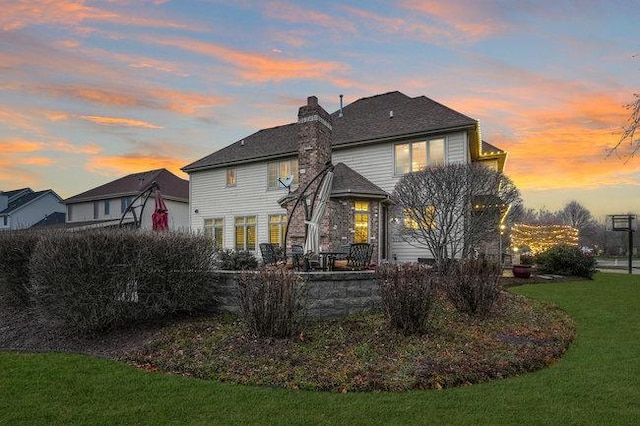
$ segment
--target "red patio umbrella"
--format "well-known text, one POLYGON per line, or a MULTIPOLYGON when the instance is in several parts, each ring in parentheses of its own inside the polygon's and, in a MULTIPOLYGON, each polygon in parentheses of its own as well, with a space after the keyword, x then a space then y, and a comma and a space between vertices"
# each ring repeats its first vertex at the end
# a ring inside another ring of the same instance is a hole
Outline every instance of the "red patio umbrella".
POLYGON ((159 190, 156 190, 155 197, 155 210, 152 216, 152 226, 154 231, 163 231, 168 230, 168 211, 164 200, 159 190))

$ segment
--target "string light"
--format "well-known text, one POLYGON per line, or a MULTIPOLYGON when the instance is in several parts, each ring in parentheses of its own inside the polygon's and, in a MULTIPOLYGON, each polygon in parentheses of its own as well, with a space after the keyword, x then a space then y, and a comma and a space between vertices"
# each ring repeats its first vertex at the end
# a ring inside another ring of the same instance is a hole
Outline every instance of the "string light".
POLYGON ((520 250, 526 247, 534 254, 540 253, 545 251, 552 247, 563 244, 567 245, 578 246, 579 237, 579 233, 577 229, 570 226, 562 225, 536 225, 516 224, 512 227, 511 234, 511 244, 514 249, 520 250))

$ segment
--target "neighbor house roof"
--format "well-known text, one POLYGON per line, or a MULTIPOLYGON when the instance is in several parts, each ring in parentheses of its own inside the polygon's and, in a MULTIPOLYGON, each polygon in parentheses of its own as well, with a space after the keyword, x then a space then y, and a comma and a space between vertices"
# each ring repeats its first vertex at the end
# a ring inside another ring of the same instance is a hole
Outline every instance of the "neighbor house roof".
MULTIPOLYGON (((476 129, 477 121, 424 96, 412 98, 398 91, 359 99, 332 114, 332 146, 337 148, 375 142, 392 138, 409 138, 414 136, 460 129, 476 129)), ((297 154, 298 127, 295 123, 261 130, 184 167, 184 171, 188 172, 211 168, 230 166, 236 164, 297 154)))
POLYGON ((137 195, 151 187, 154 181, 157 183, 164 198, 180 201, 188 202, 189 186, 189 181, 180 178, 164 168, 131 174, 66 199, 64 203, 73 203, 89 201, 100 200, 125 196, 133 196, 137 195))
POLYGON ((61 198, 51 189, 34 192, 31 188, 23 188, 23 189, 8 191, 4 191, 2 195, 8 196, 8 204, 6 208, 0 211, 0 215, 10 214, 43 196, 49 193, 53 194, 57 198, 61 201, 61 198))
POLYGON ((62 227, 65 225, 66 217, 66 213, 60 212, 54 212, 47 215, 41 220, 33 225, 32 224, 32 228, 51 227, 62 227))

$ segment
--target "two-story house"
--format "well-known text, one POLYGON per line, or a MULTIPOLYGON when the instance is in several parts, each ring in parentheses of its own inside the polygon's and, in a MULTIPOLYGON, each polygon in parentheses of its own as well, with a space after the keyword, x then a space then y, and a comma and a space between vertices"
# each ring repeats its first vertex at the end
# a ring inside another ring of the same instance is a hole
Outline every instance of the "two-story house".
POLYGON ((159 189, 168 210, 168 221, 170 230, 185 231, 189 230, 189 182, 176 176, 164 168, 131 174, 63 200, 66 207, 66 227, 78 229, 101 227, 108 227, 138 223, 141 229, 152 229, 152 216, 155 206, 155 188, 159 189))
POLYGON ((357 100, 332 114, 326 113, 314 95, 299 109, 298 122, 261 130, 184 167, 190 178, 190 224, 192 230, 200 230, 213 237, 219 247, 255 250, 261 241, 283 245, 286 226, 290 226, 286 245, 300 244, 304 236, 304 218, 288 217, 297 188, 303 187, 330 162, 334 165, 334 178, 328 206, 320 227, 320 245, 322 250, 332 250, 353 242, 369 242, 375 246, 374 260, 395 259, 401 261, 414 261, 419 257, 430 257, 423 248, 417 248, 401 240, 394 231, 403 214, 389 201, 394 186, 403 175, 433 164, 463 163, 481 161, 501 172, 507 153, 481 140, 479 122, 423 96, 413 98, 396 91, 357 100), (286 188, 282 183, 289 176, 292 181, 291 188, 286 188))
POLYGON ((0 192, 0 231, 5 230, 13 230, 30 228, 35 224, 53 215, 64 213, 65 208, 60 197, 51 189, 39 191, 34 191, 30 188, 22 188, 22 189, 0 192))

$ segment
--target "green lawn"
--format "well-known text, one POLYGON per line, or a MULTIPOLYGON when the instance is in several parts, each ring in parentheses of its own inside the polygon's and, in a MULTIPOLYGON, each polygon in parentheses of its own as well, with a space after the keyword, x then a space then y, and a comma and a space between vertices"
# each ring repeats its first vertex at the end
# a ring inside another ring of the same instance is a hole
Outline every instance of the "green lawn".
POLYGON ((597 274, 594 281, 533 285, 514 288, 512 291, 532 297, 554 301, 574 318, 579 328, 576 341, 558 364, 544 370, 516 378, 456 389, 399 393, 363 393, 335 394, 227 385, 188 378, 143 372, 115 362, 74 355, 0 353, 0 424, 266 424, 547 424, 551 425, 586 424, 637 424, 640 415, 640 276, 597 274))

